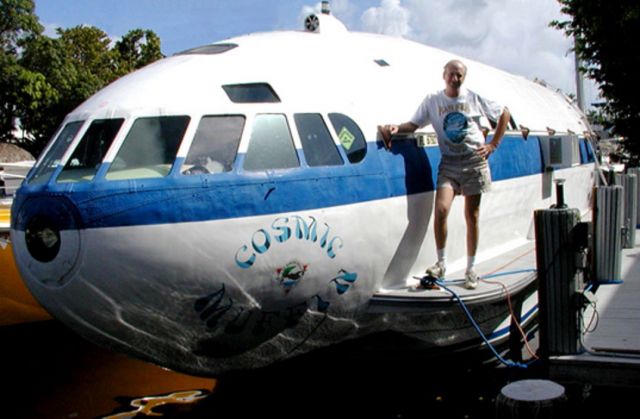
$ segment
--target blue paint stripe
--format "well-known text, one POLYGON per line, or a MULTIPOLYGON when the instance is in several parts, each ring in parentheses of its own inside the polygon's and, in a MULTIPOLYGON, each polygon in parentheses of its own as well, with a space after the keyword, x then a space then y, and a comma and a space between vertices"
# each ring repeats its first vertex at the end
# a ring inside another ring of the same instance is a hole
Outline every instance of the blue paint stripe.
POLYGON ((590 143, 585 139, 581 139, 579 143, 580 147, 580 151, 581 161, 582 164, 591 163, 595 162, 595 155, 592 147, 590 143))
MULTIPOLYGON (((178 173, 183 160, 179 158, 167 178, 112 181, 102 180, 100 174, 106 172, 107 167, 101 167, 95 182, 34 185, 25 185, 13 204, 19 209, 28 197, 55 198, 63 195, 78 208, 81 228, 109 227, 204 221, 298 211, 337 206, 433 191, 436 180, 440 154, 437 147, 417 148, 412 140, 396 141, 391 152, 385 150, 380 143, 368 143, 367 157, 361 163, 329 167, 301 168, 255 173, 241 171, 244 156, 239 155, 233 172, 208 175, 183 176, 178 173)), ((491 156, 490 161, 494 181, 542 173, 542 160, 538 138, 505 137, 498 151, 491 156)), ((23 223, 17 222, 13 228, 24 229, 23 223)), ((23 220, 28 217, 15 217, 23 220)))

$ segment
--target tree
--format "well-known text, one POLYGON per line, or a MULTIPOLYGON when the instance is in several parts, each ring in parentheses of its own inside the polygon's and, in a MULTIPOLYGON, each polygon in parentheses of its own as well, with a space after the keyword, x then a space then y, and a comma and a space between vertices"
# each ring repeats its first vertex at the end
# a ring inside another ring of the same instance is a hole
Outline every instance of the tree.
POLYGON ((18 63, 18 52, 25 40, 41 34, 43 29, 34 13, 35 6, 32 0, 0 0, 0 141, 12 140, 18 111, 16 106, 17 96, 16 87, 20 86, 37 96, 42 86, 43 79, 21 67, 18 63))
POLYGON ((117 78, 163 57, 160 51, 160 39, 152 30, 133 29, 114 45, 106 33, 98 28, 90 26, 79 26, 57 30, 57 37, 52 38, 42 34, 42 28, 34 11, 33 0, 0 0, 0 140, 17 142, 35 155, 39 154, 66 115, 90 96, 117 78), (21 126, 30 136, 25 139, 13 139, 13 131, 18 120, 21 126))
POLYGON ((640 49, 636 40, 640 35, 640 3, 636 0, 619 0, 614 2, 602 0, 558 0, 562 7, 562 12, 572 19, 565 21, 553 21, 551 25, 564 31, 566 35, 574 38, 574 50, 583 63, 582 71, 599 84, 602 95, 606 101, 602 112, 611 116, 615 134, 628 138, 629 151, 633 154, 640 155, 640 104, 636 96, 639 82, 636 73, 640 63, 640 49))
POLYGON ((118 73, 125 74, 140 68, 148 64, 164 57, 161 51, 160 45, 161 45, 160 39, 153 31, 139 29, 135 29, 130 31, 117 42, 114 49, 119 53, 119 66, 118 73))
POLYGON ((15 55, 18 47, 21 40, 32 35, 41 33, 43 29, 34 13, 35 6, 33 0, 0 0, 0 32, 0 49, 2 53, 15 55))

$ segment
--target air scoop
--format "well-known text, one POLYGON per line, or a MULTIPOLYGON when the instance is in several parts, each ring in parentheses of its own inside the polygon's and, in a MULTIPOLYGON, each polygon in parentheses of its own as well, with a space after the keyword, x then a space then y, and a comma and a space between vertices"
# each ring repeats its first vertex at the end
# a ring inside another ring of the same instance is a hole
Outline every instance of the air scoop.
POLYGON ((329 3, 325 1, 322 4, 322 9, 320 14, 311 14, 307 16, 304 22, 304 27, 306 31, 325 35, 345 35, 348 31, 346 27, 342 22, 331 15, 329 3))
POLYGON ((14 221, 12 231, 12 241, 18 245, 14 247, 16 261, 23 277, 28 283, 38 283, 50 286, 62 286, 70 279, 70 274, 77 262, 80 249, 80 233, 78 229, 78 217, 76 208, 67 198, 59 196, 40 196, 29 198, 24 201, 17 202, 13 211, 17 214, 14 221))

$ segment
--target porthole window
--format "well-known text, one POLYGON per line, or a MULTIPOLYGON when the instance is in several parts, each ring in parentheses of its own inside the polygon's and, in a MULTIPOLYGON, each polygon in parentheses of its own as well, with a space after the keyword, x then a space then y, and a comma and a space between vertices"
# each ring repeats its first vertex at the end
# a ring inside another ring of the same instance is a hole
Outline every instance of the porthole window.
POLYGON ((357 163, 361 161, 366 157, 367 147, 366 141, 362 132, 355 122, 352 119, 345 115, 337 113, 331 113, 329 117, 339 140, 347 156, 348 160, 352 163, 357 163))
POLYGON ((264 114, 257 115, 254 121, 249 145, 243 166, 245 170, 252 171, 259 171, 273 169, 281 169, 298 167, 299 163, 288 124, 285 116, 280 114, 264 114))
POLYGON ((161 117, 145 117, 137 119, 132 126, 111 165, 106 175, 107 180, 155 178, 167 176, 175 159, 177 151, 188 125, 190 117, 186 116, 163 116, 161 117))
POLYGON ((232 170, 245 122, 245 116, 204 116, 200 122, 193 142, 180 172, 188 175, 227 172, 232 170))
POLYGON ((103 159, 124 121, 124 119, 107 119, 93 121, 76 147, 56 182, 74 182, 91 181, 94 177, 103 159))
POLYGON ((305 158, 309 166, 323 166, 342 165, 343 161, 329 132, 320 114, 295 114, 294 119, 301 141, 305 158))

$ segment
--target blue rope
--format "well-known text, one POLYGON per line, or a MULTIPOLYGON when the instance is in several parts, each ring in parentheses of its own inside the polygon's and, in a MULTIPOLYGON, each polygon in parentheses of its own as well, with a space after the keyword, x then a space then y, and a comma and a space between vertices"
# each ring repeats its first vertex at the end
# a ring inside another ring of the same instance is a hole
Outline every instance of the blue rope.
MULTIPOLYGON (((534 268, 525 268, 523 269, 510 271, 497 273, 492 274, 483 276, 479 279, 487 279, 523 273, 535 272, 538 271, 534 268)), ((441 280, 446 284, 453 284, 462 283, 466 280, 463 278, 457 278, 459 279, 441 280)))
MULTIPOLYGON (((479 335, 500 362, 509 367, 514 367, 526 369, 530 365, 536 361, 534 360, 524 364, 504 359, 497 351, 494 347, 488 340, 466 306, 460 297, 456 292, 445 286, 443 281, 437 280, 434 282, 447 291, 452 294, 459 303, 466 315, 476 330, 479 335)), ((509 273, 494 274, 493 276, 502 276, 510 273, 512 274, 520 271, 507 272, 509 273)), ((523 270, 525 272, 532 270, 523 270)))
POLYGON ((481 279, 485 279, 497 277, 510 275, 522 273, 536 272, 538 270, 534 268, 526 268, 524 269, 516 270, 512 271, 496 273, 489 275, 488 275, 481 277, 481 279))

